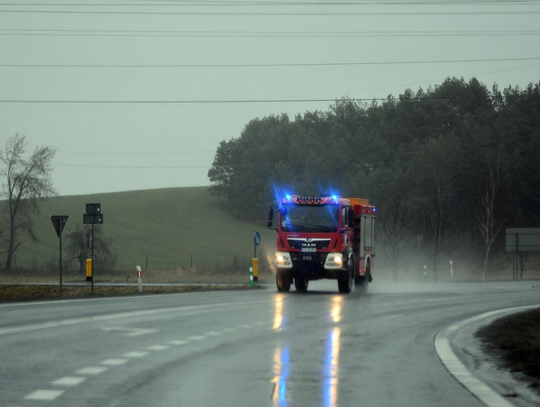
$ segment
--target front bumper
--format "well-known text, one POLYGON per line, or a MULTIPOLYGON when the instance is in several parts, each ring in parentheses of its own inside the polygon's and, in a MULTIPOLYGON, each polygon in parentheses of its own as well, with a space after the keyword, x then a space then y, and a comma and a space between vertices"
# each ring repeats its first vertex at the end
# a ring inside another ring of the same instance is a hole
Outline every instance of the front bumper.
POLYGON ((343 260, 342 253, 315 252, 311 253, 293 252, 289 253, 285 252, 277 252, 275 264, 278 269, 288 269, 292 271, 293 275, 299 275, 310 280, 327 279, 341 279, 347 277, 347 266, 343 260))

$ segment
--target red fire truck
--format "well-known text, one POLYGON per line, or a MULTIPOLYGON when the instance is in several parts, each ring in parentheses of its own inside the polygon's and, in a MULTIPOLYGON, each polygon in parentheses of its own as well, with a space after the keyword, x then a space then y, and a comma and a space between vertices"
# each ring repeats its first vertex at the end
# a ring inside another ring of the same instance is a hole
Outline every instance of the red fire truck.
POLYGON ((307 292, 309 281, 323 279, 336 279, 340 293, 349 293, 355 284, 357 291, 366 291, 374 270, 375 251, 374 232, 376 208, 370 205, 367 199, 332 196, 309 196, 287 195, 277 206, 277 227, 273 227, 274 208, 270 209, 268 216, 268 227, 277 231, 277 250, 275 257, 277 290, 281 292, 288 292, 293 281, 297 292, 307 292))

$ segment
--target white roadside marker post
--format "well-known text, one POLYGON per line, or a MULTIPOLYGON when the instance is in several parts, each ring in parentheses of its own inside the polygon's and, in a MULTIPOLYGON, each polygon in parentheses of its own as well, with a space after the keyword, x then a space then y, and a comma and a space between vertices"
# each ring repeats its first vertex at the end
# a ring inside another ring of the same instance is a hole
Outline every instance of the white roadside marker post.
POLYGON ((136 266, 137 272, 138 285, 138 289, 139 293, 142 293, 143 289, 142 282, 142 273, 141 268, 140 266, 136 266))

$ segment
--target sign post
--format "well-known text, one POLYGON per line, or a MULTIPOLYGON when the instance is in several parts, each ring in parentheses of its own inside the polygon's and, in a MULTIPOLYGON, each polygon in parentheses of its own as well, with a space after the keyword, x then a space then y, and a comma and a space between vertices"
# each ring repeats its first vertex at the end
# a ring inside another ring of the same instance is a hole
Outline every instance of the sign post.
POLYGON ((254 244, 254 256, 252 260, 253 279, 254 281, 258 281, 259 261, 257 257, 257 248, 260 244, 261 238, 260 234, 257 230, 254 234, 253 238, 254 244))
POLYGON ((62 282, 62 232, 65 225, 68 219, 68 216, 58 215, 51 215, 50 218, 52 222, 55 229, 56 233, 59 238, 59 262, 60 282, 59 280, 60 286, 60 298, 63 295, 62 282))
POLYGON ((94 224, 103 224, 103 215, 101 212, 101 203, 86 203, 86 212, 83 216, 83 224, 92 224, 91 234, 92 238, 91 243, 91 277, 91 290, 92 296, 94 293, 94 273, 93 269, 94 265, 94 238, 93 240, 94 232, 94 224))

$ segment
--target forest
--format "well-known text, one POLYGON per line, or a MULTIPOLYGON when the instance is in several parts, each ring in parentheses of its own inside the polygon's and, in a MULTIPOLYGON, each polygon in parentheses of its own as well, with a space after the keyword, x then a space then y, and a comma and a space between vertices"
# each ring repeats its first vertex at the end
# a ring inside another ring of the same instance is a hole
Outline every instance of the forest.
MULTIPOLYGON (((429 271, 429 279, 437 281, 448 268, 449 261, 480 279, 485 279, 501 268, 508 268, 509 258, 505 250, 505 228, 540 226, 540 82, 522 88, 509 86, 501 90, 497 84, 489 88, 474 78, 470 80, 447 78, 442 84, 415 91, 407 88, 402 94, 368 102, 345 98, 336 101, 325 111, 307 111, 292 118, 284 114, 254 119, 247 123, 239 137, 221 141, 208 176, 211 182, 210 192, 220 197, 229 212, 241 219, 264 222, 268 207, 277 203, 286 192, 313 195, 327 193, 368 198, 378 211, 377 227, 378 259, 395 281, 404 270, 420 274, 423 267, 429 271)), ((520 264, 525 265, 525 255, 520 264)))

